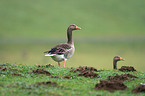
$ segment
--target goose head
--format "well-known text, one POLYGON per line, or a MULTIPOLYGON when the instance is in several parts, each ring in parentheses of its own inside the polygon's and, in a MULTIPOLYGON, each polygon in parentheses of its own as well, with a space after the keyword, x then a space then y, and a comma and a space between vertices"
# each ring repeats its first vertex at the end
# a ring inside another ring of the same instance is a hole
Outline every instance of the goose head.
POLYGON ((113 69, 117 69, 117 62, 120 61, 124 61, 126 59, 123 59, 123 58, 119 56, 115 56, 113 59, 113 69))
POLYGON ((75 30, 82 29, 74 24, 71 24, 69 27, 70 28, 68 29, 75 30))
POLYGON ((115 56, 113 60, 114 61, 124 61, 126 59, 123 59, 123 58, 119 56, 115 56))

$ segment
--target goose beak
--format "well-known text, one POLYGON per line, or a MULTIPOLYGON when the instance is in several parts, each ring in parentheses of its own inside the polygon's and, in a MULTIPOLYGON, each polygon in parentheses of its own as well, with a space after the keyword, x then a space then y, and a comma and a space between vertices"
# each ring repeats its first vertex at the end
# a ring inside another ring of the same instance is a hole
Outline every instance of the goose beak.
POLYGON ((124 61, 125 59, 124 60, 121 56, 120 59, 120 60, 124 61))
POLYGON ((76 26, 76 29, 82 29, 80 27, 76 26))

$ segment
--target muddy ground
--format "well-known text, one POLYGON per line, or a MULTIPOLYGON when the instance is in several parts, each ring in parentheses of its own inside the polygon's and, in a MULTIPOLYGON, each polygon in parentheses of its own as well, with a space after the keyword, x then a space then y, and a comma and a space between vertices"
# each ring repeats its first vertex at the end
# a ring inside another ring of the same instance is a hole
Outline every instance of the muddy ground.
POLYGON ((124 71, 128 72, 132 71, 132 72, 137 70, 133 67, 131 66, 123 66, 119 69, 117 70, 122 71, 124 71))
POLYGON ((125 80, 131 81, 130 80, 130 78, 139 78, 131 74, 123 74, 119 75, 117 74, 113 76, 108 76, 108 79, 111 80, 126 81, 125 80))
POLYGON ((32 71, 34 72, 32 73, 36 74, 40 74, 51 75, 51 73, 43 69, 37 69, 32 71))
POLYGON ((12 76, 23 76, 21 74, 17 73, 13 73, 12 76))
POLYGON ((127 89, 127 86, 122 82, 126 80, 130 81, 130 78, 139 78, 131 74, 123 74, 119 75, 117 74, 113 76, 108 76, 108 79, 110 80, 100 80, 100 83, 96 84, 95 89, 98 90, 107 90, 111 92, 115 91, 116 90, 123 90, 127 89))
POLYGON ((79 76, 81 76, 94 78, 95 77, 99 77, 99 75, 98 74, 93 72, 94 71, 85 70, 80 72, 76 75, 79 76))
POLYGON ((89 71, 96 71, 97 73, 97 69, 93 67, 84 66, 80 66, 80 67, 73 69, 70 70, 70 72, 76 72, 89 71))
POLYGON ((98 72, 96 71, 98 70, 93 67, 81 66, 80 67, 73 69, 70 70, 70 72, 80 72, 76 75, 79 76, 81 76, 94 78, 95 77, 99 77, 99 75, 98 74, 94 72, 94 71, 98 72))
POLYGON ((0 66, 0 71, 10 70, 13 71, 22 71, 19 69, 15 69, 4 67, 0 66))
POLYGON ((56 78, 67 79, 72 79, 72 77, 70 76, 64 76, 60 77, 58 76, 53 75, 49 76, 52 78, 56 78))
POLYGON ((131 91, 134 93, 139 93, 144 92, 145 94, 145 85, 140 85, 138 86, 131 91))
POLYGON ((95 87, 96 90, 107 90, 111 92, 115 91, 116 90, 123 90, 127 89, 127 86, 121 81, 111 80, 113 81, 104 80, 100 80, 100 83, 96 84, 95 87))

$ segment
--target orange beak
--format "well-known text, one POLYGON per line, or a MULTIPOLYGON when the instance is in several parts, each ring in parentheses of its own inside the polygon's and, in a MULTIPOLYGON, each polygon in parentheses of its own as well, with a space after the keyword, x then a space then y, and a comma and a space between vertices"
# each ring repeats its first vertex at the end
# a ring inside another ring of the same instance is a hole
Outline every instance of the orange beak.
POLYGON ((121 60, 123 60, 124 62, 125 58, 124 60, 121 56, 120 59, 121 60))
POLYGON ((76 26, 76 29, 82 29, 80 27, 76 26))

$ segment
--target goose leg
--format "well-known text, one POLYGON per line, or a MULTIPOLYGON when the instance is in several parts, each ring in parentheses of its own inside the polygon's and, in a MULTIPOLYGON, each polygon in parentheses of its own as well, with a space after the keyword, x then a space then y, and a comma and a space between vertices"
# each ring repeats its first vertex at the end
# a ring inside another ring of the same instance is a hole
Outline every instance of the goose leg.
POLYGON ((58 62, 58 66, 60 67, 60 62, 58 62))
POLYGON ((64 59, 64 63, 63 67, 65 68, 66 59, 65 61, 64 59))

